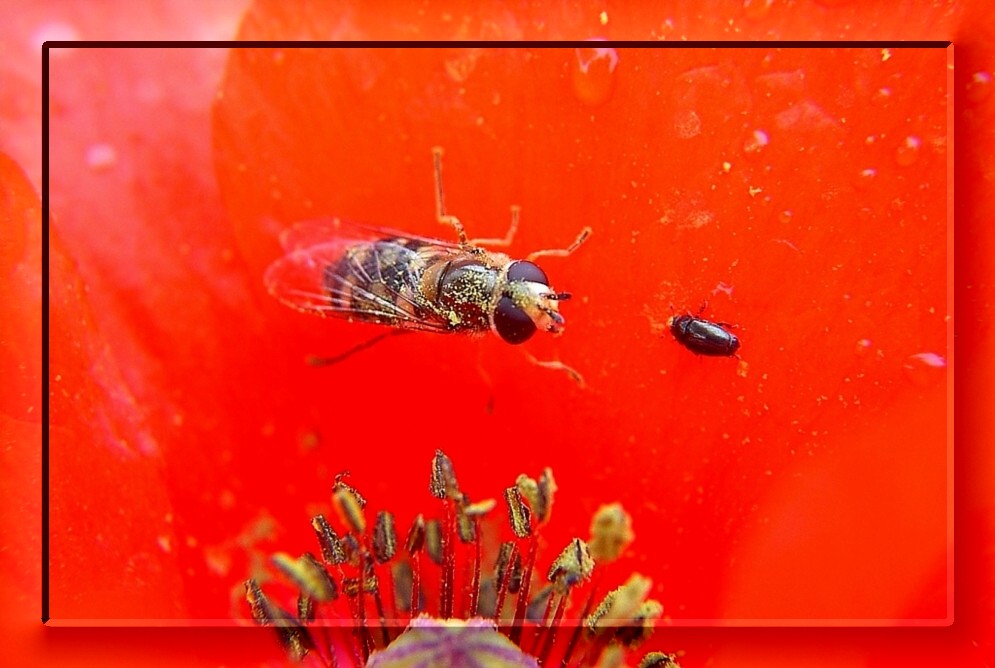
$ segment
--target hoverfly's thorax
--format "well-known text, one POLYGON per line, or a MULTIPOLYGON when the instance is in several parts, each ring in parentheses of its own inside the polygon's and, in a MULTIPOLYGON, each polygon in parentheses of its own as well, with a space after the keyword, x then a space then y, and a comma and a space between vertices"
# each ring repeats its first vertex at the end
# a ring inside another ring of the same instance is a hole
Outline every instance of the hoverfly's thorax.
POLYGON ((448 262, 440 267, 427 271, 423 279, 423 285, 427 286, 432 299, 439 307, 449 322, 451 328, 463 330, 486 330, 490 324, 490 310, 499 273, 496 269, 485 265, 473 258, 465 258, 448 262))

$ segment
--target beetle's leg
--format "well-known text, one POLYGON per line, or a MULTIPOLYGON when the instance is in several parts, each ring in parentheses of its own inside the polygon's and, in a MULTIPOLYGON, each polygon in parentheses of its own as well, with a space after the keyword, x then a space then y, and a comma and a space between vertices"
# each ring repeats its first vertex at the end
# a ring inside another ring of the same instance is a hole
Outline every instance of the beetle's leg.
POLYGON ((589 238, 593 230, 589 227, 585 227, 572 244, 565 249, 552 249, 535 251, 527 256, 526 260, 531 261, 536 258, 545 256, 564 257, 569 255, 575 251, 589 238))
POLYGON ((451 215, 447 215, 445 211, 444 196, 442 181, 442 157, 443 151, 441 147, 432 147, 434 166, 434 174, 436 190, 435 194, 436 204, 437 222, 449 225, 453 227, 457 233, 460 245, 467 248, 471 246, 466 234, 464 227, 458 218, 451 215))

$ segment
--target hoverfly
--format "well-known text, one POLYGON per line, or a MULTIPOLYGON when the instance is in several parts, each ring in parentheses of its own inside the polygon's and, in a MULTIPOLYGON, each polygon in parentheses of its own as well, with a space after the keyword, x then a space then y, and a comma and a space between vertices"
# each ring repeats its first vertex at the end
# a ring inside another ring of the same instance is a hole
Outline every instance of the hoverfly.
MULTIPOLYGON (((303 312, 389 326, 390 330, 335 357, 311 360, 313 364, 333 364, 392 335, 416 331, 478 334, 490 330, 507 343, 522 344, 540 329, 558 335, 563 329, 564 321, 557 304, 570 298, 570 293, 552 290, 545 272, 533 261, 541 257, 567 257, 592 234, 589 226, 565 249, 539 250, 518 261, 503 253, 486 250, 483 246, 503 247, 511 244, 518 227, 520 208, 512 206, 512 221, 504 239, 469 239, 459 218, 446 213, 442 185, 442 149, 433 148, 437 221, 456 230, 456 243, 416 236, 395 230, 350 225, 340 221, 299 223, 285 230, 280 239, 287 253, 268 268, 264 281, 270 293, 284 303, 303 312)), ((558 362, 540 362, 532 358, 538 365, 567 371, 580 383, 579 374, 558 362)))

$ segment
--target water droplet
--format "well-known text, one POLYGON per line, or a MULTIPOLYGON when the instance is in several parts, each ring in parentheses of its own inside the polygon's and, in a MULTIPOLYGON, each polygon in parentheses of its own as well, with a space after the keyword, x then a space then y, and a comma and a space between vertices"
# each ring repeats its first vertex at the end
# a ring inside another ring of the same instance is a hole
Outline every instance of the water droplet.
POLYGON ((769 143, 769 138, 766 132, 760 129, 758 129, 753 131, 752 135, 748 138, 744 144, 744 150, 747 152, 754 152, 758 151, 764 147, 769 143))
POLYGON ((979 102, 985 99, 990 95, 992 87, 992 75, 988 72, 984 71, 980 71, 973 74, 970 81, 966 84, 966 97, 969 102, 979 102))
POLYGON ((619 57, 615 49, 608 47, 584 47, 575 50, 575 60, 572 79, 574 91, 577 96, 584 104, 595 106, 603 103, 610 97, 615 85, 615 72, 619 63, 619 57))
POLYGON ((691 110, 683 110, 676 113, 674 117, 674 126, 675 132, 679 138, 688 139, 700 134, 701 130, 701 119, 695 111, 691 110))
POLYGON ((942 380, 945 376, 946 361, 944 357, 936 353, 930 352, 924 352, 911 355, 902 363, 907 376, 916 386, 924 387, 932 385, 942 380))
POLYGON ((917 136, 907 136, 896 151, 895 157, 898 164, 903 167, 912 165, 918 160, 921 146, 921 141, 917 136))
POLYGON ((98 143, 88 146, 85 156, 85 160, 87 167, 94 171, 104 171, 110 169, 116 164, 117 158, 116 151, 111 145, 104 143, 98 143))
POLYGON ((871 340, 866 338, 862 338, 856 342, 856 353, 859 355, 864 355, 868 354, 871 350, 873 344, 871 340))
POLYGON ((867 188, 873 185, 877 175, 877 170, 872 168, 867 168, 862 170, 858 173, 855 185, 859 188, 867 188))
POLYGON ((885 103, 890 101, 892 96, 892 92, 890 88, 886 87, 882 87, 876 91, 872 99, 875 103, 885 103))
POLYGON ((913 354, 910 358, 918 361, 928 366, 936 368, 943 368, 947 365, 945 360, 940 354, 929 352, 913 354))
POLYGON ((784 224, 790 223, 792 221, 793 215, 792 211, 788 210, 783 210, 778 215, 778 221, 784 224))

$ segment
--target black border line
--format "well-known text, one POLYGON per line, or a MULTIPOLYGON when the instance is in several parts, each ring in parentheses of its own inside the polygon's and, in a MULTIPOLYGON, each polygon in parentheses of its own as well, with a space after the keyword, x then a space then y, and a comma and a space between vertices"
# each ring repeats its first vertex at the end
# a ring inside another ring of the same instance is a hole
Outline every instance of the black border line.
POLYGON ((47 73, 47 49, 52 48, 271 48, 363 48, 382 47, 405 48, 541 48, 581 48, 599 45, 623 48, 685 49, 690 48, 740 49, 749 48, 811 49, 828 47, 843 48, 880 48, 903 49, 945 48, 952 44, 952 40, 864 40, 858 41, 836 40, 804 41, 724 41, 704 40, 700 41, 654 40, 606 40, 525 41, 496 41, 474 40, 452 41, 391 41, 371 40, 351 41, 245 40, 213 40, 207 41, 185 40, 178 41, 166 40, 145 41, 117 40, 48 41, 43 44, 44 59, 43 74, 47 73))
POLYGON ((49 434, 49 237, 49 152, 48 147, 49 131, 49 46, 46 42, 42 47, 42 75, 41 88, 42 104, 41 223, 41 285, 42 289, 41 302, 41 355, 41 436, 41 547, 42 553, 41 576, 41 620, 43 624, 50 620, 49 599, 49 434))

